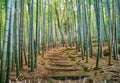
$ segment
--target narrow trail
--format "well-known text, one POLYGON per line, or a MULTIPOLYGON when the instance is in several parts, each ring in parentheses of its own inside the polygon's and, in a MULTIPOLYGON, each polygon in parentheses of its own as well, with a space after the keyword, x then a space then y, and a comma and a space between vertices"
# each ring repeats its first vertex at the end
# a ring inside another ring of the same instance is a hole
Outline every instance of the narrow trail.
MULTIPOLYGON (((120 61, 113 61, 114 64, 110 66, 108 66, 108 61, 107 63, 108 58, 106 57, 100 59, 100 65, 101 69, 99 70, 94 70, 96 58, 97 57, 89 58, 89 63, 85 63, 87 62, 81 58, 81 52, 77 52, 75 48, 68 48, 62 47, 58 48, 52 49, 50 51, 46 51, 45 55, 43 58, 40 54, 38 57, 38 67, 32 72, 28 71, 31 70, 26 66, 25 65, 22 71, 21 69, 20 80, 27 80, 27 82, 25 83, 29 83, 28 81, 30 80, 30 83, 35 83, 39 83, 38 80, 41 80, 41 83, 75 83, 94 83, 92 82, 97 83, 97 81, 103 82, 104 79, 110 79, 117 83, 116 81, 120 81, 120 61), (51 81, 52 82, 47 82, 50 81, 51 81), (49 79, 50 77, 50 80, 49 79)), ((11 73, 11 76, 13 80, 16 80, 15 76, 15 70, 13 70, 14 72, 11 73)), ((95 54, 95 49, 94 52, 95 54)), ((23 81, 22 83, 24 83, 23 81)))
MULTIPOLYGON (((74 48, 67 48, 63 49, 59 49, 58 51, 54 50, 53 50, 52 54, 50 53, 44 57, 46 64, 45 62, 46 66, 45 68, 49 73, 50 71, 49 78, 50 78, 54 79, 51 81, 54 83, 60 82, 57 80, 61 80, 65 81, 66 79, 68 80, 72 80, 72 83, 76 83, 76 82, 80 83, 78 82, 83 82, 85 77, 87 77, 87 75, 85 75, 80 72, 81 70, 81 68, 76 65, 75 61, 71 61, 70 57, 68 55, 70 54, 67 52, 71 52, 71 51, 76 49, 74 48)), ((74 50, 73 54, 77 54, 76 53, 74 50)), ((73 56, 75 57, 77 55, 73 56)))
MULTIPOLYGON (((43 59, 44 59, 45 64, 45 68, 48 73, 49 71, 49 76, 47 76, 53 79, 53 83, 58 83, 56 82, 61 83, 57 80, 65 80, 65 79, 76 80, 71 82, 73 83, 81 83, 79 82, 83 83, 84 79, 86 79, 86 82, 84 83, 89 83, 89 81, 93 81, 95 82, 99 81, 101 82, 105 79, 113 81, 113 82, 120 81, 120 61, 115 61, 113 60, 114 65, 108 66, 108 61, 107 63, 108 58, 106 57, 100 59, 100 65, 101 69, 99 70, 94 70, 95 65, 96 61, 96 57, 90 58, 89 59, 89 63, 86 63, 86 61, 82 59, 80 55, 81 55, 81 52, 76 51, 76 48, 75 47, 71 48, 70 47, 66 48, 64 47, 62 47, 58 49, 52 49, 52 50, 47 52, 43 59), (81 79, 82 80, 78 80, 80 77, 81 79), (75 81, 77 80, 77 82, 75 81)), ((95 52, 97 55, 97 51, 95 46, 94 54, 95 52)), ((63 83, 66 82, 64 81, 63 81, 63 83)))

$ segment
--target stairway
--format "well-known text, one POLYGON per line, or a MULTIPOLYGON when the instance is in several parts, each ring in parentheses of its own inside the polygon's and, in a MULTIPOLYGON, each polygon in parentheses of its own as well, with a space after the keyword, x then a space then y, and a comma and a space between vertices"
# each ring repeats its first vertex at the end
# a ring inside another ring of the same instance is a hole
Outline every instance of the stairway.
MULTIPOLYGON (((69 58, 69 57, 64 56, 60 55, 54 55, 54 53, 52 57, 52 55, 48 56, 45 56, 44 58, 46 61, 46 68, 45 66, 46 70, 49 70, 47 71, 51 72, 49 76, 49 78, 50 78, 54 79, 52 81, 53 83, 57 83, 56 80, 67 80, 65 79, 70 80, 71 80, 75 81, 75 82, 76 83, 76 82, 77 79, 79 82, 80 78, 82 82, 84 80, 82 79, 88 76, 81 75, 80 71, 80 67, 79 69, 76 64, 74 63, 76 62, 72 62, 69 58)), ((75 83, 74 82, 70 82, 73 83, 75 83)))

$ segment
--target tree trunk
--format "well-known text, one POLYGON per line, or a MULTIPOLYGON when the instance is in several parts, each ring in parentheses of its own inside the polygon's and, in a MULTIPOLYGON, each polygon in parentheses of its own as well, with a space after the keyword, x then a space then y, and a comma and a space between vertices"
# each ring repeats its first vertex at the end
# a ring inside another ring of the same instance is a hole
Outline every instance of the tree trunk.
POLYGON ((8 40, 9 28, 10 18, 11 4, 11 0, 7 0, 7 4, 6 15, 5 25, 4 38, 3 51, 2 55, 1 68, 1 73, 0 77, 1 75, 0 83, 5 83, 5 75, 6 69, 7 55, 7 48, 8 40))

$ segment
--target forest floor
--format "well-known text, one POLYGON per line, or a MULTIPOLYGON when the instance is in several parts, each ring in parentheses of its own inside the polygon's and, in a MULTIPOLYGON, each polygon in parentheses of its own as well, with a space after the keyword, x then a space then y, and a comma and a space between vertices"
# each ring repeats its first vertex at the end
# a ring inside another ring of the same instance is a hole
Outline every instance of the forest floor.
MULTIPOLYGON (((116 83, 120 83, 120 61, 116 61, 112 60, 112 65, 110 66, 108 66, 108 55, 105 56, 101 58, 100 59, 99 65, 100 69, 98 70, 94 70, 96 63, 96 59, 95 55, 97 55, 97 47, 93 47, 93 49, 94 53, 92 58, 89 58, 88 64, 87 62, 86 64, 86 59, 82 60, 81 53, 81 52, 76 51, 76 49, 74 46, 73 48, 67 47, 69 48, 63 47, 59 47, 58 49, 56 48, 49 50, 51 51, 46 51, 44 58, 43 56, 42 58, 40 54, 38 57, 38 67, 32 72, 28 71, 31 70, 26 66, 21 70, 20 74, 20 78, 21 80, 28 79, 32 80, 32 83, 37 83, 38 78, 41 79, 47 79, 48 77, 63 76, 88 76, 88 80, 91 81, 89 80, 94 81, 90 83, 98 83, 105 79, 108 80, 116 81, 116 83)), ((11 79, 14 80, 15 80, 15 70, 13 70, 13 72, 11 74, 11 79)), ((105 54, 104 55, 106 54, 106 49, 108 48, 103 48, 105 54)), ((53 82, 56 83, 58 82, 53 82)), ((90 82, 85 82, 88 83, 90 82)))

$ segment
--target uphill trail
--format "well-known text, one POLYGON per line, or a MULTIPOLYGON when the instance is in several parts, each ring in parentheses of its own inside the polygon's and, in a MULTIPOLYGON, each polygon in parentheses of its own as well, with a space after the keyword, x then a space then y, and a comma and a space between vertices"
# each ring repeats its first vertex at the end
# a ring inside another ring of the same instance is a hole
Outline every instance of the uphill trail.
MULTIPOLYGON (((76 51, 76 49, 74 46, 73 48, 69 47, 68 48, 64 47, 60 47, 57 49, 58 48, 51 49, 49 52, 48 49, 45 53, 45 55, 43 58, 40 54, 38 57, 38 67, 33 71, 35 72, 30 72, 28 68, 25 65, 22 71, 21 69, 21 75, 20 80, 31 80, 32 83, 37 83, 38 81, 38 79, 42 79, 47 80, 51 79, 52 81, 52 83, 61 83, 58 81, 63 81, 63 83, 66 81, 64 80, 70 80, 73 82, 71 83, 76 83, 76 80, 79 83, 81 80, 81 82, 86 81, 85 83, 94 82, 100 81, 101 82, 105 79, 110 79, 114 81, 119 81, 120 77, 120 61, 113 61, 114 64, 110 66, 108 66, 108 61, 107 63, 108 58, 106 57, 101 58, 100 61, 101 61, 100 66, 101 68, 98 70, 94 70, 95 66, 95 63, 96 59, 94 55, 92 58, 89 58, 89 62, 87 64, 85 60, 82 60, 81 56, 81 52, 76 51)), ((11 74, 11 78, 12 80, 16 80, 15 77, 15 72, 12 72, 11 74)), ((94 53, 96 53, 96 50, 94 50, 94 53)))

